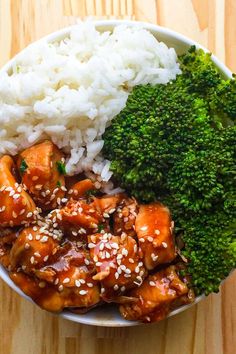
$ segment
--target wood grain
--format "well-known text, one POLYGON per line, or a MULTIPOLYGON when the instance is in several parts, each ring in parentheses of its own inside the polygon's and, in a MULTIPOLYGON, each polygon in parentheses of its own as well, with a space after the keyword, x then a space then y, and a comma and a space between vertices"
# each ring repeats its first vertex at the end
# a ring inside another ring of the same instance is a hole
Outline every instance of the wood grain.
MULTIPOLYGON (((100 328, 74 324, 42 311, 35 306, 21 299, 0 280, 0 354, 70 354, 74 353, 85 354, 184 354, 236 354, 236 304, 234 300, 236 291, 236 272, 224 284, 219 295, 212 295, 193 308, 177 316, 156 324, 125 329, 100 328)), ((236 71, 236 0, 95 0, 0 0, 0 65, 4 64, 10 58, 29 43, 53 31, 73 23, 88 16, 94 18, 108 18, 133 19, 155 23, 174 29, 194 39, 210 49, 234 71, 236 71)))

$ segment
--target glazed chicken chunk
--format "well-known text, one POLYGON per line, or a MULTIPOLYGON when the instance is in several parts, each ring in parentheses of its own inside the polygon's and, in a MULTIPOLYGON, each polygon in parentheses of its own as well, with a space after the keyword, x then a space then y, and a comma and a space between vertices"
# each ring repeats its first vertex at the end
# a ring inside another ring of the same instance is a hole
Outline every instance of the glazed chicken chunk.
POLYGON ((11 268, 16 270, 19 266, 28 274, 35 272, 35 269, 37 269, 44 265, 44 264, 52 254, 56 252, 58 247, 58 241, 51 236, 52 235, 48 236, 48 231, 40 231, 40 226, 32 226, 26 228, 22 230, 14 243, 10 253, 11 268))
POLYGON ((23 183, 38 206, 44 210, 49 210, 57 207, 57 206, 65 194, 64 161, 63 155, 57 147, 51 141, 44 141, 25 150, 19 154, 17 165, 21 173, 23 183))
POLYGON ((103 300, 108 302, 113 301, 120 301, 118 298, 128 289, 141 285, 146 275, 146 271, 140 256, 136 241, 132 238, 126 235, 122 235, 121 237, 112 235, 109 233, 102 233, 89 236, 88 239, 88 246, 90 250, 91 259, 92 259, 96 267, 97 274, 93 276, 93 279, 101 281, 101 296, 103 300))
POLYGON ((9 156, 3 156, 0 160, 0 226, 5 227, 9 227, 18 226, 25 223, 30 222, 34 218, 34 214, 36 211, 36 207, 34 202, 30 196, 26 193, 22 186, 23 185, 18 184, 14 174, 15 167, 13 159, 9 156))
MULTIPOLYGON (((33 265, 30 271, 34 273, 34 278, 30 278, 29 275, 18 272, 13 272, 11 277, 22 290, 28 295, 40 306, 48 311, 57 312, 69 307, 75 307, 88 309, 100 302, 100 289, 97 282, 93 280, 92 275, 94 271, 93 263, 89 259, 89 253, 76 243, 67 242, 55 248, 48 246, 48 257, 40 259, 39 263, 33 265)), ((25 262, 24 272, 27 273, 28 261, 25 262)), ((41 250, 41 254, 45 253, 44 246, 41 250)), ((13 252, 13 260, 14 258, 14 250, 13 252)))
MULTIPOLYGON (((169 266, 169 267, 154 274, 148 277, 139 288, 135 288, 126 295, 131 297, 131 302, 120 306, 120 311, 123 317, 128 320, 140 320, 144 322, 154 322, 165 318, 170 311, 174 302, 184 297, 186 303, 187 295, 189 291, 187 284, 181 279, 175 266, 169 266)), ((188 303, 194 300, 190 295, 188 303)))
POLYGON ((171 219, 170 213, 168 208, 160 203, 154 203, 146 205, 140 205, 139 212, 136 218, 135 224, 135 228, 138 238, 139 244, 143 252, 144 258, 144 264, 148 270, 154 269, 157 265, 165 263, 170 263, 176 256, 174 241, 173 234, 172 236, 173 228, 173 223, 171 219))

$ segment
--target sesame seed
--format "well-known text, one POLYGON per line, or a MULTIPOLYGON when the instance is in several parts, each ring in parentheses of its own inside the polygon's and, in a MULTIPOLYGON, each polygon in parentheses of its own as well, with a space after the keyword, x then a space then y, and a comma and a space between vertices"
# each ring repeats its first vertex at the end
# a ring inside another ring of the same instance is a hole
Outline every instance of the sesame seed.
POLYGON ((122 264, 120 267, 121 270, 125 271, 126 270, 126 266, 122 264))
POLYGON ((80 287, 81 285, 80 280, 75 280, 75 285, 76 287, 80 287))
POLYGON ((78 215, 77 214, 77 212, 73 211, 72 214, 74 216, 78 215))
POLYGON ((102 251, 104 249, 105 245, 106 244, 102 243, 99 245, 99 249, 102 251))
POLYGON ((72 231, 72 235, 75 236, 77 236, 77 232, 76 231, 72 231))
POLYGON ((28 238, 31 242, 33 239, 33 237, 31 233, 28 235, 28 238))
POLYGON ((117 270, 118 274, 121 275, 122 271, 120 268, 120 266, 117 270))
POLYGON ((33 214, 34 213, 30 212, 27 214, 27 218, 29 218, 33 216, 33 214))
POLYGON ((73 189, 70 189, 68 192, 68 194, 72 194, 73 193, 73 189))
POLYGON ((115 275, 115 279, 118 279, 119 277, 119 273, 117 272, 116 271, 114 277, 115 275))
POLYGON ((145 242, 144 238, 140 238, 139 241, 139 242, 144 243, 145 242))
POLYGON ((94 262, 98 262, 98 257, 95 255, 93 258, 94 262))
POLYGON ((69 200, 66 198, 62 198, 61 201, 63 203, 65 203, 69 200))
POLYGON ((136 278, 138 279, 136 280, 140 280, 138 281, 142 282, 142 277, 138 275, 136 278))
POLYGON ((46 282, 39 282, 39 284, 38 284, 40 288, 44 288, 46 286, 46 282))
POLYGON ((83 212, 83 208, 81 207, 79 207, 78 210, 79 213, 82 213, 83 212))
POLYGON ((150 286, 154 286, 152 287, 156 286, 156 283, 154 281, 151 281, 149 282, 150 286))
POLYGON ((112 243, 110 244, 112 248, 117 249, 119 249, 119 245, 116 243, 112 243))
POLYGON ((41 256, 39 252, 34 252, 34 255, 37 257, 41 257, 41 256))
POLYGON ((129 258, 129 262, 132 263, 134 263, 134 260, 131 258, 129 258))
POLYGON ((36 235, 35 238, 36 240, 40 240, 40 235, 36 235))
POLYGON ((15 193, 14 189, 13 191, 12 189, 9 194, 9 196, 13 196, 15 193))
POLYGON ((166 242, 162 242, 163 247, 165 248, 169 247, 168 246, 166 242))
POLYGON ((30 247, 29 243, 26 243, 24 247, 25 249, 29 249, 30 247))
POLYGON ((139 273, 139 268, 138 265, 135 269, 135 273, 139 273))
POLYGON ((89 292, 86 290, 80 290, 79 293, 81 295, 85 295, 89 292))
POLYGON ((33 227, 33 231, 37 231, 38 228, 35 226, 33 227))
POLYGON ((119 289, 119 287, 116 283, 113 288, 115 291, 119 289))
POLYGON ((157 229, 153 232, 157 235, 160 235, 160 230, 157 229))
POLYGON ((95 285, 92 283, 87 283, 87 286, 91 288, 95 285))
POLYGON ((67 190, 65 186, 61 186, 61 190, 66 192, 67 190))
POLYGON ((131 274, 124 274, 125 279, 126 278, 130 278, 131 276, 131 274))
POLYGON ((70 282, 70 278, 66 277, 68 278, 66 278, 63 280, 63 284, 66 284, 70 282))
POLYGON ((139 262, 138 265, 140 267, 144 266, 143 265, 143 262, 139 262))
POLYGON ((20 194, 14 194, 13 197, 13 199, 18 199, 20 196, 20 194))
POLYGON ((126 287, 124 286, 123 287, 122 285, 121 290, 123 293, 126 289, 126 287))
POLYGON ((96 262, 96 266, 99 267, 102 265, 102 262, 96 262))
POLYGON ((43 185, 41 184, 37 184, 39 185, 35 185, 35 189, 38 190, 40 190, 41 189, 43 185))
POLYGON ((60 205, 61 203, 61 198, 58 197, 57 200, 57 204, 60 205))
POLYGON ((58 288, 59 292, 62 292, 64 288, 62 284, 61 285, 60 284, 58 288))
POLYGON ((43 236, 40 241, 42 243, 44 243, 48 241, 48 236, 43 236))
POLYGON ((139 273, 141 277, 144 275, 144 271, 142 271, 144 270, 140 271, 140 273, 139 273))
POLYGON ((122 254, 118 254, 116 258, 118 259, 116 260, 119 260, 123 258, 123 255, 122 254))
POLYGON ((148 235, 147 239, 149 242, 153 242, 153 237, 149 236, 148 235))
POLYGON ((91 249, 96 247, 97 246, 93 243, 88 243, 88 248, 90 248, 91 249))
POLYGON ((106 257, 107 259, 110 258, 111 255, 109 254, 111 253, 105 252, 106 257))
POLYGON ((50 257, 48 256, 50 255, 46 255, 43 259, 45 263, 48 259, 50 257))
POLYGON ((59 282, 59 278, 56 278, 54 282, 54 283, 56 286, 59 282))
POLYGON ((86 261, 84 261, 86 265, 89 265, 90 263, 91 262, 87 259, 84 260, 86 261))
POLYGON ((110 217, 108 213, 104 212, 103 214, 104 218, 109 218, 110 217))
POLYGON ((115 208, 113 208, 109 210, 109 214, 111 214, 115 212, 115 208))
POLYGON ((33 255, 30 259, 31 264, 34 264, 35 260, 33 255))
POLYGON ((84 279, 80 279, 80 283, 83 284, 87 283, 86 282, 84 279))
POLYGON ((145 231, 149 228, 146 226, 144 226, 140 228, 141 231, 145 231))
POLYGON ((13 211, 12 214, 13 218, 17 218, 17 215, 15 211, 13 211))
POLYGON ((122 249, 122 255, 127 256, 128 254, 128 253, 127 249, 123 248, 125 249, 122 249))
POLYGON ((102 287, 101 289, 101 293, 102 295, 105 291, 105 288, 102 287))
POLYGON ((123 271, 127 274, 131 274, 131 270, 127 268, 123 271))

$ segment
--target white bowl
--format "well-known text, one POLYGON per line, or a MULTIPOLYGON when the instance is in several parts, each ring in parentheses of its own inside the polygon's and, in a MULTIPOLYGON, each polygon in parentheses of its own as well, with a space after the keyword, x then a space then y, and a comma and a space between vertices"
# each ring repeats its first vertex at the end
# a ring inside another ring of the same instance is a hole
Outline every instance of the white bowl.
MULTIPOLYGON (((176 50, 177 54, 182 54, 186 52, 191 45, 195 45, 198 48, 202 48, 204 51, 209 52, 208 50, 192 40, 174 31, 152 24, 140 22, 116 20, 112 21, 106 20, 104 21, 95 21, 94 24, 99 31, 106 31, 111 30, 116 26, 120 24, 126 24, 130 26, 138 26, 142 25, 142 27, 150 31, 159 41, 163 41, 167 46, 172 47, 176 50)), ((121 317, 116 307, 111 305, 108 305, 92 310, 86 314, 81 315, 72 313, 68 311, 64 311, 58 315, 61 317, 76 322, 90 325, 114 327, 122 327, 140 325, 140 322, 126 320, 121 317)), ((72 27, 68 27, 48 35, 31 45, 37 45, 37 43, 44 41, 51 42, 56 40, 60 40, 66 37, 72 27)), ((25 295, 13 282, 9 277, 8 273, 3 266, 0 266, 0 277, 15 291, 24 298, 32 302, 32 299, 25 295)), ((212 59, 223 75, 228 78, 232 77, 231 71, 212 54, 212 59)), ((168 317, 175 315, 187 309, 200 301, 204 296, 205 295, 198 296, 193 304, 183 306, 171 312, 168 317)), ((9 72, 14 64, 17 57, 16 56, 7 63, 0 71, 0 75, 4 72, 9 72)))

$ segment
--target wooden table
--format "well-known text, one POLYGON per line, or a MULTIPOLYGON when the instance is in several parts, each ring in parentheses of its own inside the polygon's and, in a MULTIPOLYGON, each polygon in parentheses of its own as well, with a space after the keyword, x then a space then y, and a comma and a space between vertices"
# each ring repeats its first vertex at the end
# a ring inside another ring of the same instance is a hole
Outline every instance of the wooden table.
MULTIPOLYGON (((225 282, 219 295, 212 295, 198 305, 175 317, 150 326, 119 329, 102 328, 80 325, 63 320, 43 311, 21 298, 0 280, 0 354, 72 354, 76 353, 85 354, 183 354, 236 354, 236 272, 225 282)), ((192 38, 207 47, 213 52, 233 70, 236 71, 236 0, 230 0, 100 0, 0 0, 0 66, 29 43, 53 31, 70 24, 74 24, 77 20, 89 16, 97 19, 106 18, 135 19, 159 24, 176 30, 192 38)))

